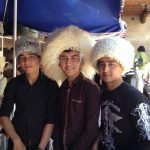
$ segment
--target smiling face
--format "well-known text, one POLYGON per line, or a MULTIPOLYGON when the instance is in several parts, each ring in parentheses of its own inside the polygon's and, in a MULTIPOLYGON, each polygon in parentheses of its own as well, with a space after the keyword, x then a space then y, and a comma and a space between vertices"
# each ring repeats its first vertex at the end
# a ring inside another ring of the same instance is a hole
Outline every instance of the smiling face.
POLYGON ((101 79, 105 82, 108 87, 110 86, 115 88, 123 82, 122 77, 123 68, 121 66, 117 61, 109 57, 104 57, 100 59, 99 59, 97 63, 97 69, 100 75, 101 79))
POLYGON ((25 52, 24 53, 18 56, 18 63, 21 67, 25 73, 30 74, 39 72, 40 64, 40 60, 39 56, 33 53, 25 52))
POLYGON ((82 63, 81 59, 80 52, 76 51, 66 51, 62 52, 59 58, 59 65, 62 70, 68 79, 72 81, 80 74, 81 68, 83 63, 82 63))

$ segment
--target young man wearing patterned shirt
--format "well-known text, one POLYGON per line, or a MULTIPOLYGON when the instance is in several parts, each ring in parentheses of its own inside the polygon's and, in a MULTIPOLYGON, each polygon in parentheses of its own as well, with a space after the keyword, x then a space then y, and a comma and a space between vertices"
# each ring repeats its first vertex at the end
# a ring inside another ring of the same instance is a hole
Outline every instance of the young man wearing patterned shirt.
POLYGON ((102 119, 101 132, 102 137, 100 139, 99 150, 150 150, 150 109, 149 100, 138 90, 127 83, 124 82, 121 76, 133 66, 134 54, 134 49, 130 42, 125 40, 118 37, 108 37, 110 38, 105 38, 96 43, 93 49, 92 54, 93 65, 98 71, 101 78, 105 84, 106 88, 102 94, 101 115, 102 119))

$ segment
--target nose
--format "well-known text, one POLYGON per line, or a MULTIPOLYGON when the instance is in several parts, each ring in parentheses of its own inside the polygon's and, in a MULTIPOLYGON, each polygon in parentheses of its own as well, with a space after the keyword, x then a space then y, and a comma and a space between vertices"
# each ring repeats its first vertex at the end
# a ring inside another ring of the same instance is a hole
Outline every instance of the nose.
POLYGON ((29 62, 30 60, 30 58, 26 57, 24 60, 24 62, 29 62))
POLYGON ((72 63, 72 61, 69 57, 66 62, 67 66, 68 65, 72 63))
POLYGON ((105 63, 104 68, 103 66, 103 71, 106 72, 108 72, 109 68, 109 64, 105 63))

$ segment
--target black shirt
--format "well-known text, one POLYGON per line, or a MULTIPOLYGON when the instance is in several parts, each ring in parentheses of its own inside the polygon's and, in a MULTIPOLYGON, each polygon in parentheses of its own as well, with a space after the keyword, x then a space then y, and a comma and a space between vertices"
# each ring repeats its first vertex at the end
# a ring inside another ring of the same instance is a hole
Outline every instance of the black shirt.
POLYGON ((30 85, 26 78, 25 74, 20 75, 15 78, 12 78, 8 83, 4 92, 4 97, 1 109, 0 110, 0 116, 10 116, 11 112, 13 111, 14 105, 15 104, 17 105, 16 106, 13 119, 12 120, 15 129, 18 134, 25 145, 28 146, 30 140, 31 145, 37 145, 39 142, 41 138, 44 126, 47 123, 53 124, 55 123, 56 113, 57 97, 58 93, 58 87, 56 82, 49 79, 44 75, 40 73, 38 80, 32 85, 30 85))
POLYGON ((141 93, 136 89, 130 85, 124 82, 119 87, 112 91, 105 91, 102 96, 102 103, 101 107, 102 113, 102 124, 101 129, 103 137, 102 140, 103 150, 134 150, 132 149, 139 150, 149 150, 150 148, 150 100, 149 100, 141 93))

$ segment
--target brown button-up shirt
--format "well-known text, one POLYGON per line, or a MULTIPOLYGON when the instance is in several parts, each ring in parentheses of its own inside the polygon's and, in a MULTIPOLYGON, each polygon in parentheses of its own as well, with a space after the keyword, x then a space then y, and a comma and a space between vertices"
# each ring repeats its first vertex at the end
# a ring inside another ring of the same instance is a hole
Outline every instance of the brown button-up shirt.
POLYGON ((100 90, 98 86, 92 81, 86 78, 81 74, 73 81, 73 87, 69 88, 67 79, 65 80, 60 88, 59 101, 59 106, 58 127, 56 127, 57 132, 58 134, 54 143, 57 145, 54 150, 90 150, 90 149, 98 134, 99 129, 98 128, 98 120, 100 108, 100 90), (60 136, 59 143, 58 140, 58 135, 60 136))

